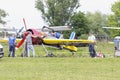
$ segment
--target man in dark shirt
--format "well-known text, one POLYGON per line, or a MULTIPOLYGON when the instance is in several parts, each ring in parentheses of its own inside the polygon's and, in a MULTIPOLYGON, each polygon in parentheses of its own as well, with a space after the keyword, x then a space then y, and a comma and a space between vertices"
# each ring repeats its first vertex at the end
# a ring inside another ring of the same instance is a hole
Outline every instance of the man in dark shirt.
POLYGON ((14 35, 13 35, 9 37, 9 51, 8 56, 9 58, 12 52, 12 57, 15 57, 15 45, 16 39, 14 35))

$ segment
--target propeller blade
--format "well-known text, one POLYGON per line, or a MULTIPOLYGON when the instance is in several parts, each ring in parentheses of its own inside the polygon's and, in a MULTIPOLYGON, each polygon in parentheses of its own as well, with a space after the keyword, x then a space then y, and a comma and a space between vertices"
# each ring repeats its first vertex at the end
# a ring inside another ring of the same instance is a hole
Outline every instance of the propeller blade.
POLYGON ((27 29, 26 23, 24 17, 23 20, 24 24, 26 31, 27 29))
POLYGON ((16 47, 19 48, 23 43, 29 33, 27 31, 26 33, 25 31, 24 36, 20 42, 18 43, 16 47))
POLYGON ((20 30, 19 28, 18 34, 22 31, 24 27, 23 26, 20 30))

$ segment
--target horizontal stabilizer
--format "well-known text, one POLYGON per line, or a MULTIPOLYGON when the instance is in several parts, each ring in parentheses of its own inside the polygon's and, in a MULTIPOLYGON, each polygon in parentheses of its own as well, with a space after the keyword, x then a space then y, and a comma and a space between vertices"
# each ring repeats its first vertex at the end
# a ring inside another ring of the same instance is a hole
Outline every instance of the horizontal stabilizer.
POLYGON ((64 48, 68 50, 76 52, 77 51, 77 47, 73 46, 67 46, 63 45, 63 49, 64 48))

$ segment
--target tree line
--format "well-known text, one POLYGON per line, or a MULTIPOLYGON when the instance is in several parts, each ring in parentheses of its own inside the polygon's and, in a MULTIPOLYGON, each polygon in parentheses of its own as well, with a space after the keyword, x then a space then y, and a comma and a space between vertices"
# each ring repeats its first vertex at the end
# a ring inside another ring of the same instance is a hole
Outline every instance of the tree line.
MULTIPOLYGON (((86 13, 79 11, 80 5, 79 0, 36 0, 35 4, 35 8, 36 8, 41 12, 39 13, 43 15, 42 16, 43 20, 50 26, 60 26, 69 25, 73 27, 72 30, 76 32, 77 38, 82 38, 86 39, 89 31, 93 32, 98 39, 105 38, 109 39, 113 39, 116 36, 120 35, 120 31, 119 30, 115 30, 103 29, 103 27, 119 27, 120 25, 120 1, 116 1, 116 2, 112 4, 112 8, 111 9, 113 13, 114 14, 105 15, 107 14, 102 14, 101 12, 97 11, 94 13, 88 12, 86 13)), ((0 9, 0 23, 2 24, 6 24, 6 22, 1 19, 5 17, 8 15, 5 11, 0 9)), ((65 38, 68 38, 71 32, 66 32, 68 31, 64 32, 63 33, 65 38)))

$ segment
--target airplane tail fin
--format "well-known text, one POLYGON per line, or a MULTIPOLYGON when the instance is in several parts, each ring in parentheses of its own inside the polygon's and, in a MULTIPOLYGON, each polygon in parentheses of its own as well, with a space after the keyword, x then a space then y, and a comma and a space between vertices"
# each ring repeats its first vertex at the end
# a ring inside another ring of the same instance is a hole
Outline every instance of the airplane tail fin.
POLYGON ((76 33, 73 31, 70 36, 69 39, 73 39, 71 40, 75 39, 75 37, 76 33))

